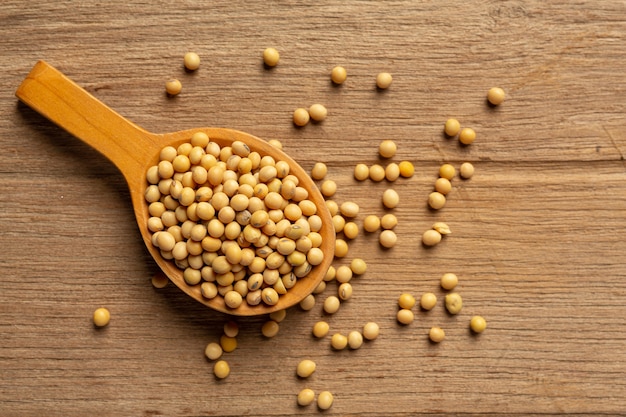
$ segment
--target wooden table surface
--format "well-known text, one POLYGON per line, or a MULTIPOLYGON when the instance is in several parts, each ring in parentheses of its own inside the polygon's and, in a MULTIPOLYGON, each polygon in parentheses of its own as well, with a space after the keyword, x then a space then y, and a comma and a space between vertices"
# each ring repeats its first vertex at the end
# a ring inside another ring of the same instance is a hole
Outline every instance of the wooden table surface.
POLYGON ((624 415, 626 411, 626 203, 626 4, 622 1, 357 1, 101 1, 4 0, 0 5, 0 195, 0 416, 283 416, 292 415, 393 416, 416 415, 624 415), (375 234, 359 235, 337 267, 359 256, 368 262, 367 274, 353 279, 354 295, 334 316, 324 316, 320 305, 337 287, 331 282, 312 310, 290 309, 275 338, 265 339, 259 331, 267 317, 239 319, 238 349, 223 356, 232 366, 229 378, 217 381, 203 352, 207 343, 218 340, 229 317, 207 309, 171 285, 158 291, 150 283, 156 267, 140 239, 124 178, 109 161, 23 104, 13 94, 38 59, 45 59, 122 115, 155 133, 205 126, 229 127, 276 140, 307 170, 320 160, 328 165, 328 178, 339 184, 335 201, 360 204, 359 225, 367 214, 383 215, 380 196, 387 187, 399 192, 397 247, 383 251, 375 234), (411 160, 417 167, 414 177, 393 182, 357 182, 352 175, 356 163, 388 164, 376 154, 382 139, 395 140, 399 149, 392 161, 411 160), (311 326, 320 319, 329 321, 332 331, 346 334, 373 320, 381 326, 381 337, 357 350, 331 351, 329 339, 313 340, 311 326), (442 163, 459 164, 471 161, 477 170, 472 180, 455 179, 445 208, 429 211, 425 202, 442 163), (438 307, 427 313, 414 307, 415 321, 406 327, 396 323, 397 299, 402 292, 438 294, 438 307), (445 272, 456 272, 465 307, 456 317, 444 313, 439 277, 445 272), (325 122, 296 129, 290 119, 294 108, 324 103, 330 112, 325 122), (443 123, 451 116, 477 131, 477 141, 465 148, 442 134, 443 123), (324 413, 315 406, 297 407, 296 394, 305 387, 334 393, 334 406, 324 413), (436 221, 446 221, 454 232, 432 250, 422 247, 419 236, 436 221), (485 104, 486 91, 495 85, 505 89, 508 99, 496 109, 485 104), (295 377, 296 364, 307 357, 317 362, 317 371, 307 381, 295 377), (280 64, 270 71, 262 66, 261 53, 269 45, 281 51, 280 64), (95 330, 90 315, 99 306, 111 309, 110 326, 95 330), (332 86, 328 75, 334 65, 346 66, 349 76, 344 86, 332 86), (489 328, 479 336, 472 335, 467 326, 474 313, 485 316, 489 328), (181 59, 188 50, 200 54, 200 70, 186 74, 181 59), (163 83, 172 76, 182 80, 183 92, 175 98, 166 97, 163 83), (393 85, 383 92, 375 88, 375 75, 384 71, 393 74, 393 85), (436 324, 445 329, 447 338, 438 345, 428 342, 428 329, 436 324))

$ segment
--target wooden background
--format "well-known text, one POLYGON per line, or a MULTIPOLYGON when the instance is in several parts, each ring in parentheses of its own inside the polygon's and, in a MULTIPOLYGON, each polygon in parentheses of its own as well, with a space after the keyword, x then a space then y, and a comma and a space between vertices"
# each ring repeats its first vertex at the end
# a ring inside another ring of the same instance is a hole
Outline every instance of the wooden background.
POLYGON ((577 414, 582 415, 626 414, 626 117, 626 3, 622 1, 324 1, 110 1, 4 0, 0 5, 0 250, 0 416, 242 416, 318 415, 316 406, 297 407, 296 394, 303 387, 334 392, 335 405, 323 414, 348 416, 577 414), (228 318, 192 301, 173 285, 158 291, 149 282, 156 269, 140 239, 123 176, 105 159, 16 100, 15 89, 38 59, 45 59, 118 112, 151 131, 162 132, 202 126, 231 127, 268 139, 276 138, 308 170, 317 161, 328 163, 329 177, 339 184, 336 201, 355 201, 361 205, 360 223, 366 214, 383 214, 379 195, 389 186, 400 193, 398 247, 383 252, 374 235, 358 237, 345 261, 362 256, 370 265, 367 274, 353 280, 354 297, 329 319, 332 331, 348 332, 371 320, 381 324, 381 337, 356 351, 331 352, 328 339, 314 341, 309 330, 322 316, 321 303, 335 288, 331 284, 312 311, 290 310, 277 337, 264 340, 259 331, 265 318, 240 319, 239 349, 225 356, 233 369, 228 380, 216 381, 202 352, 207 343, 218 339, 228 318), (415 308, 416 322, 403 328, 394 321, 400 292, 443 294, 437 282, 444 272, 457 272, 465 305, 459 316, 448 316, 441 305, 427 314, 415 308), (399 149, 395 161, 412 160, 417 175, 394 183, 358 183, 351 177, 355 163, 378 163, 377 146, 382 139, 394 139, 399 149), (432 213, 424 205, 441 163, 459 163, 473 161, 477 172, 469 182, 456 179, 445 209, 432 213), (299 129, 291 123, 291 111, 318 102, 328 106, 328 120, 299 129), (449 116, 478 131, 476 142, 468 148, 442 136, 442 125, 449 116), (432 250, 423 249, 418 236, 436 220, 447 221, 454 233, 432 250), (304 357, 317 361, 317 372, 306 382, 295 377, 295 366, 304 357), (496 109, 485 105, 485 94, 492 85, 505 88, 508 100, 496 109), (90 315, 99 306, 108 306, 113 317, 107 329, 94 329, 90 315), (472 314, 484 314, 490 327, 479 338, 469 334, 468 323, 472 314), (271 71, 262 67, 261 52, 270 45, 281 52, 281 63, 271 71), (350 76, 342 87, 332 87, 328 74, 334 65, 345 65, 350 76), (184 73, 181 57, 192 50, 203 60, 197 73, 184 73), (164 94, 164 81, 178 76, 184 91, 172 100, 164 94), (448 336, 440 345, 429 344, 426 334, 432 325, 442 325, 448 336), (373 80, 380 71, 394 74, 391 89, 377 92, 373 80))

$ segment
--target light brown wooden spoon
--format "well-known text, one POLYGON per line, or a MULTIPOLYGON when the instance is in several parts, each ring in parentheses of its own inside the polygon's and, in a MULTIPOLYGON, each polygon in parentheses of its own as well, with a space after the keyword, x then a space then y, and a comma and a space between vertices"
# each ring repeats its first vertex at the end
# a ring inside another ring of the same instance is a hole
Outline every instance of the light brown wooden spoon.
POLYGON ((216 310, 234 315, 247 316, 270 313, 295 305, 312 292, 322 280, 334 256, 335 234, 330 215, 321 194, 312 180, 299 164, 279 149, 258 138, 243 132, 221 128, 199 128, 163 134, 150 133, 129 121, 105 105, 44 61, 39 61, 33 68, 17 90, 16 95, 23 102, 98 151, 115 164, 127 181, 138 226, 146 246, 156 262, 170 280, 191 297, 216 310), (323 224, 320 233, 323 239, 321 248, 325 254, 323 263, 313 268, 307 276, 299 279, 295 285, 280 297, 277 304, 269 306, 262 303, 256 306, 243 305, 236 309, 227 308, 221 296, 209 300, 201 296, 200 285, 190 286, 184 281, 181 270, 172 262, 161 257, 159 250, 151 244, 151 232, 146 228, 149 215, 144 195, 147 187, 146 174, 148 168, 157 163, 160 151, 166 145, 176 146, 191 139, 193 132, 202 131, 221 146, 228 146, 234 141, 243 141, 254 151, 285 161, 290 165, 290 172, 298 178, 300 185, 308 191, 309 197, 316 205, 323 224))

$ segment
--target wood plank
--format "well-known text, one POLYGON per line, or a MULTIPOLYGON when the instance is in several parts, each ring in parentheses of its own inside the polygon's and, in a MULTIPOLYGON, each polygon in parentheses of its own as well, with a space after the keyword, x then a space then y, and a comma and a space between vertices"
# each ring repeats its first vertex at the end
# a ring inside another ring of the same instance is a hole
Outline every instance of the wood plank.
POLYGON ((8 0, 0 4, 0 83, 5 93, 0 98, 0 230, 0 413, 4 416, 162 415, 273 416, 320 413, 315 406, 297 407, 296 395, 303 387, 334 392, 335 402, 328 414, 348 416, 463 415, 622 415, 626 409, 626 243, 622 237, 626 219, 626 81, 624 77, 626 12, 622 1, 576 1, 364 2, 355 0, 310 2, 179 2, 172 4, 112 1, 107 3, 8 0), (335 201, 356 201, 361 207, 359 222, 368 214, 383 214, 379 196, 390 186, 400 193, 396 248, 381 250, 375 234, 358 236, 340 266, 359 256, 368 262, 367 274, 353 279, 354 295, 333 317, 322 314, 321 302, 337 288, 332 282, 311 311, 290 310, 276 338, 266 340, 259 331, 266 317, 239 319, 238 349, 225 355, 233 372, 224 382, 215 379, 203 352, 207 343, 218 340, 229 317, 208 310, 172 285, 157 291, 149 281, 156 268, 139 236, 124 178, 106 159, 14 99, 14 91, 37 59, 46 59, 119 113, 155 133, 204 126, 229 127, 283 142, 284 148, 308 170, 319 160, 328 164, 330 178, 339 184, 335 201), (393 183, 356 182, 352 174, 355 163, 386 164, 375 152, 382 138, 398 143, 397 161, 414 161, 416 175, 393 183), (328 319, 333 332, 349 332, 372 320, 380 323, 381 337, 358 350, 332 351, 328 339, 314 340, 310 333, 314 322, 328 319), (441 163, 474 163, 477 172, 471 180, 455 179, 445 208, 435 213, 425 206, 441 163), (440 302, 431 313, 414 309, 416 320, 406 327, 396 323, 397 298, 403 291, 419 296, 428 290, 437 294, 440 302), (457 317, 446 314, 438 281, 443 272, 457 272, 465 307, 457 317), (295 129, 290 119, 294 108, 324 103, 330 112, 325 122, 295 129), (446 118, 455 117, 478 132, 477 142, 466 148, 441 133, 446 118), (446 221, 454 232, 434 248, 424 249, 419 235, 438 220, 446 221), (507 90, 507 101, 495 109, 485 104, 485 93, 496 84, 507 90), (317 371, 307 381, 295 377, 295 366, 304 357, 317 361, 317 371), (95 330, 90 317, 99 305, 111 309, 111 325, 95 330), (196 73, 185 73, 181 57, 190 49, 199 53, 203 62, 196 73), (269 45, 282 53, 278 67, 265 70, 259 55, 269 45), (328 76, 333 65, 345 65, 349 75, 345 86, 331 86, 328 76), (468 332, 468 321, 473 314, 485 315, 489 327, 479 337, 468 332), (164 81, 171 77, 181 78, 184 92, 172 99, 164 95, 164 81), (427 330, 436 324, 446 329, 447 339, 437 346, 427 341, 427 330), (380 71, 394 74, 391 89, 377 92, 373 80, 380 71))

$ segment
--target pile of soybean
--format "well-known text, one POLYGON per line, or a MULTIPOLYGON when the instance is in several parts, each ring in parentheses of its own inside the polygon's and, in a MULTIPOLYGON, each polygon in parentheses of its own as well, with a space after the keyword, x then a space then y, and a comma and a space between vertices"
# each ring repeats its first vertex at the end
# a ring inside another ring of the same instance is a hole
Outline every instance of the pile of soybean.
MULTIPOLYGON (((289 174, 280 175, 281 165, 269 160, 264 166, 272 166, 272 173, 262 187, 265 199, 270 192, 278 194, 281 202, 260 218, 249 218, 238 222, 237 234, 226 229, 245 210, 237 210, 238 203, 244 207, 243 197, 233 198, 237 195, 244 195, 249 206, 251 198, 258 198, 256 184, 247 184, 245 175, 252 171, 253 161, 248 171, 249 152, 243 144, 236 143, 227 153, 239 157, 235 172, 242 171, 239 165, 246 158, 243 179, 237 174, 237 192, 242 187, 250 190, 229 194, 224 176, 227 161, 220 157, 221 150, 209 151, 210 138, 199 135, 181 149, 164 149, 160 163, 146 175, 151 187, 147 196, 151 214, 150 227, 154 234, 153 244, 185 271, 185 279, 191 286, 203 282, 203 292, 207 297, 224 296, 230 306, 234 308, 241 303, 274 302, 274 294, 249 297, 263 283, 278 294, 287 289, 279 274, 273 286, 267 285, 267 262, 255 264, 256 257, 246 253, 245 245, 258 243, 273 234, 255 234, 242 246, 235 242, 252 221, 258 230, 275 227, 284 219, 282 234, 291 240, 288 249, 277 250, 282 256, 300 258, 290 264, 290 275, 305 263, 310 267, 320 262, 324 254, 314 250, 320 243, 315 235, 321 226, 313 210, 314 205, 298 189, 297 182, 289 185, 289 174), (212 189, 193 189, 193 194, 185 189, 184 176, 193 178, 194 174, 202 176, 193 182, 214 184, 212 189), (202 166, 201 159, 211 154, 215 162, 200 174, 191 171, 191 165, 202 166), (203 276, 203 267, 207 265, 216 265, 221 282, 214 276, 203 276), (221 158, 223 163, 219 179, 210 179, 210 170, 221 158), (246 274, 245 288, 235 289, 235 274, 246 274), (220 192, 226 196, 217 207, 207 202, 220 192), (203 155, 193 162, 192 152, 197 146, 204 150, 203 155), (184 248, 179 243, 185 238, 197 243, 184 248), (221 225, 201 223, 214 218, 216 214, 221 225), (308 233, 292 232, 293 225, 298 225, 308 233), (297 243, 304 235, 310 239, 302 247, 297 243), (282 195, 281 188, 293 189, 294 194, 282 195), (224 235, 236 243, 223 246, 224 235), (272 210, 281 210, 281 220, 272 210), (193 204, 191 223, 188 208, 193 204), (207 237, 212 238, 205 244, 201 243, 207 237), (221 216, 219 211, 230 206, 221 216), (174 226, 173 232, 163 232, 174 226), (166 186, 160 182, 169 179, 166 186), (224 262, 224 271, 219 267, 224 262)), ((399 223, 394 213, 387 213, 381 217, 373 214, 365 216, 360 227, 356 222, 359 206, 352 202, 336 203, 332 198, 337 191, 336 182, 326 178, 327 166, 319 161, 311 170, 311 177, 319 182, 337 234, 335 257, 341 259, 347 255, 350 241, 358 237, 361 229, 366 233, 378 233, 380 246, 389 249, 397 244, 397 236, 394 229, 399 223)), ((331 280, 338 283, 336 295, 326 296, 323 305, 324 312, 331 315, 338 312, 342 303, 352 297, 352 278, 366 273, 367 265, 362 258, 354 258, 349 265, 331 266, 319 286, 299 304, 301 309, 310 311, 331 280)), ((377 340, 380 326, 374 321, 364 322, 363 327, 344 334, 332 331, 328 321, 317 321, 312 328, 312 337, 322 339, 332 333, 329 343, 330 350, 359 349, 365 342, 377 340)), ((230 319, 225 323, 221 340, 208 343, 205 349, 207 359, 214 362, 213 371, 216 378, 226 379, 232 370, 222 355, 236 350, 239 325, 230 319)), ((393 182, 400 178, 410 178, 415 173, 411 161, 390 162, 386 166, 357 164, 353 170, 356 181, 393 182)), ((438 300, 432 291, 422 293, 419 301, 408 291, 398 297, 397 323, 408 326, 414 319, 413 309, 417 304, 425 314, 434 308, 438 300)), ((433 191, 427 197, 427 203, 434 211, 444 208, 457 169, 448 163, 441 165, 433 191)), ((439 284, 446 292, 444 304, 449 314, 459 314, 463 304, 461 295, 454 291, 459 279, 453 272, 441 275, 439 284)), ((324 105, 315 103, 308 108, 296 108, 292 121, 298 127, 304 126, 312 119, 321 123, 329 115, 324 105)), ((444 123, 444 133, 450 137, 457 137, 463 146, 470 146, 476 138, 476 132, 469 127, 462 128, 458 120, 451 118, 444 123)), ((421 236, 424 247, 436 246, 452 231, 446 223, 437 222, 421 236)), ((275 337, 288 311, 282 310, 270 314, 260 332, 267 338, 275 337)), ((294 367, 297 378, 306 379, 316 371, 316 363, 309 359, 303 359, 294 367)), ((400 204, 399 194, 390 187, 382 194, 382 205, 391 211, 400 204)), ((296 394, 297 405, 304 407, 315 402, 316 392, 307 386, 296 394)), ((323 389, 317 395, 317 406, 321 411, 332 407, 334 399, 332 392, 323 389)), ((263 60, 267 70, 279 64, 280 55, 276 49, 268 48, 263 51, 263 60)), ((397 148, 393 141, 383 140, 377 152, 384 159, 389 160, 395 156, 397 148)), ((506 96, 501 88, 493 87, 486 96, 491 106, 500 105, 506 96)), ((475 334, 481 334, 488 325, 482 316, 474 315, 468 325, 475 334)), ((330 75, 332 82, 338 85, 345 82, 348 74, 343 66, 335 66, 330 75)), ((200 67, 200 57, 192 51, 184 56, 184 65, 191 72, 200 67)), ((109 325, 109 311, 100 307, 94 315, 94 323, 99 327, 109 325)), ((435 344, 445 339, 445 329, 434 325, 426 336, 435 344)), ((375 83, 377 89, 388 89, 392 82, 391 74, 384 72, 377 75, 375 83)), ((181 81, 174 79, 165 83, 168 95, 178 95, 182 89, 181 81)), ((469 161, 459 167, 460 178, 467 180, 474 175, 474 167, 469 161)), ((155 287, 162 288, 169 282, 161 272, 151 279, 155 287)), ((279 141, 273 141, 274 146, 282 147, 279 141)), ((260 159, 256 168, 262 168, 260 159)))

